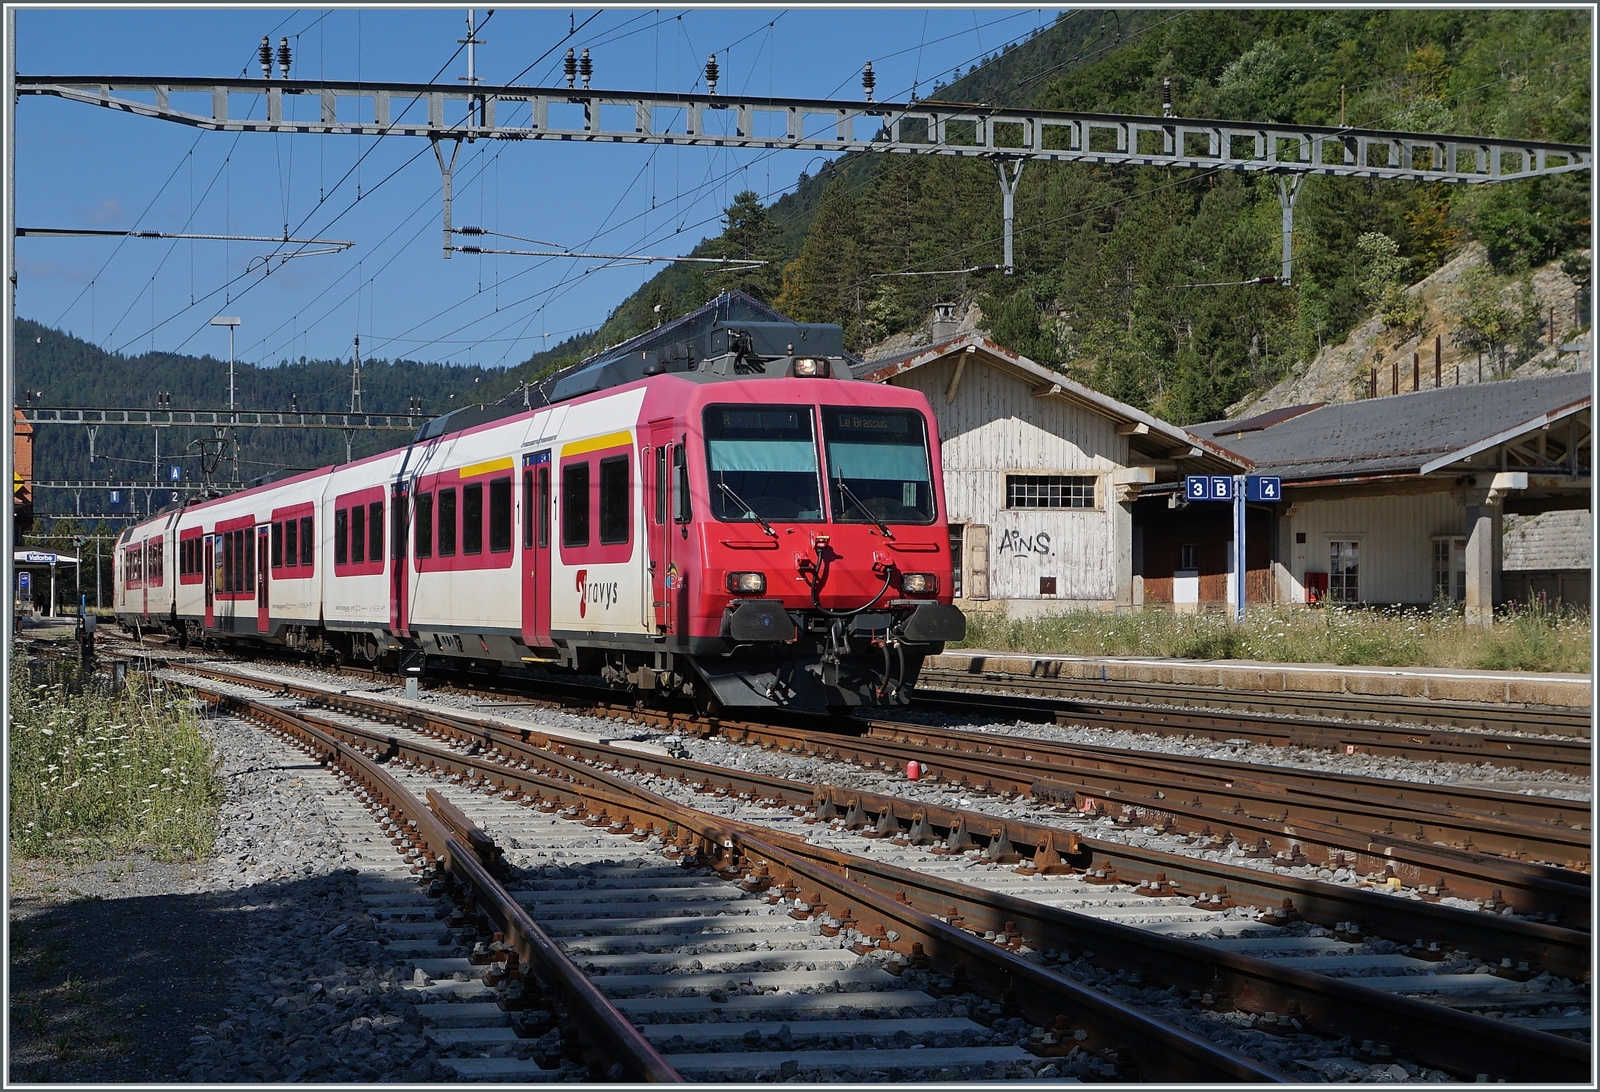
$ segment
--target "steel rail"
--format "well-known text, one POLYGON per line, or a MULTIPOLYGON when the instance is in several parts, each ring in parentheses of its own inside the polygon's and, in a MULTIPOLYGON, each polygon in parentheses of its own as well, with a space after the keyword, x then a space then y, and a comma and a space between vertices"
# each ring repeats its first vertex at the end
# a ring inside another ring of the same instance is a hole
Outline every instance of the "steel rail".
POLYGON ((1221 783, 1250 780, 1259 784, 1279 784, 1296 793, 1348 801, 1353 793, 1405 810, 1419 806, 1423 815, 1438 807, 1459 815, 1466 813, 1493 819, 1507 818, 1545 824, 1568 825, 1571 818, 1590 819, 1590 802, 1529 795, 1498 789, 1459 784, 1436 784, 1365 776, 1231 759, 1220 759, 1009 735, 1004 733, 929 726, 874 717, 866 722, 868 734, 904 741, 922 740, 944 748, 986 752, 1043 754, 1067 764, 1094 767, 1097 762, 1159 764, 1186 771, 1189 776, 1221 783))
MULTIPOLYGON (((1054 799, 1090 815, 1106 813, 1108 805, 1119 813, 1207 836, 1220 831, 1239 833, 1260 852, 1293 854, 1296 844, 1330 862, 1347 853, 1412 867, 1419 878, 1423 872, 1435 873, 1435 887, 1447 877, 1456 890, 1485 898, 1494 888, 1521 889, 1527 896, 1518 909, 1542 912, 1549 907, 1536 900, 1549 899, 1570 915, 1589 903, 1588 877, 1561 869, 1408 839, 1391 829, 1372 832, 1340 821, 1374 811, 1351 804, 1322 822, 1294 812, 1286 795, 1251 791, 1239 784, 1219 792, 1191 782, 1129 770, 1117 774, 1036 766, 1024 760, 951 754, 911 745, 770 725, 723 723, 718 731, 736 742, 761 742, 821 758, 903 769, 912 759, 922 764, 926 776, 954 783, 957 790, 1031 795, 1037 799, 1054 799)), ((1556 840, 1554 828, 1526 826, 1527 842, 1571 846, 1578 832, 1568 832, 1567 840, 1556 840)))
MULTIPOLYGON (((541 761, 547 748, 597 762, 644 762, 655 772, 708 786, 723 782, 729 789, 791 802, 816 802, 818 791, 792 781, 730 770, 662 756, 643 756, 556 733, 538 733, 510 725, 496 727, 477 718, 428 709, 404 708, 388 701, 287 680, 267 680, 217 668, 185 668, 197 675, 262 687, 271 687, 327 708, 454 737, 488 751, 509 749, 526 761, 541 761)), ((1519 913, 1579 924, 1589 921, 1592 898, 1589 887, 1563 879, 1567 872, 1478 857, 1463 864, 1436 854, 1421 858, 1410 846, 1369 843, 1348 851, 1347 865, 1360 871, 1383 874, 1412 887, 1445 885, 1446 892, 1513 907, 1519 913), (1449 892, 1445 873, 1456 883, 1456 890, 1449 892)), ((1216 873, 1206 880, 1206 862, 1173 853, 1137 850, 1155 861, 1138 879, 1154 879, 1161 870, 1175 877, 1182 870, 1192 893, 1219 882, 1216 873)), ((1055 842, 1080 841, 1111 857, 1126 860, 1135 851, 1117 842, 1095 842, 1065 829, 1037 826, 1033 839, 1021 839, 1043 850, 1055 842)), ((1416 920, 1416 911, 1395 915, 1391 905, 1419 906, 1412 901, 1373 896, 1390 907, 1381 915, 1394 931, 1385 934, 1394 940, 1408 941, 1430 931, 1426 911, 1416 920)), ((1494 955, 1549 963, 1545 940, 1523 938, 1519 943, 1495 943, 1494 955)), ((1260 836, 1283 838, 1283 826, 1229 815, 1223 838, 1235 828, 1260 836)), ((1450 942, 1477 945, 1476 928, 1466 922, 1505 922, 1504 916, 1455 910, 1465 918, 1464 932, 1451 932, 1450 942)), ((1589 940, 1580 933, 1579 949, 1565 964, 1569 974, 1581 974, 1589 959, 1589 940)), ((1326 925, 1361 918, 1368 910, 1347 907, 1319 919, 1326 925)), ((993 829, 993 818, 973 811, 966 829, 993 829)), ((1240 867, 1233 878, 1221 877, 1222 885, 1235 884, 1246 876, 1275 876, 1240 867)), ((1149 820, 1148 801, 1125 801, 1140 821, 1149 820)), ((1266 905, 1275 906, 1285 897, 1296 898, 1297 892, 1276 892, 1266 905)), ((1346 892, 1343 886, 1312 883, 1312 888, 1346 892)), ((1050 794, 1051 787, 1035 783, 1026 789, 1050 794)), ((1173 813, 1164 800, 1156 821, 1173 813)), ((1420 904, 1440 913, 1454 908, 1420 904)), ((1200 827, 1203 836, 1215 836, 1208 825, 1200 827)), ((1530 928, 1539 922, 1509 919, 1530 928)))
MULTIPOLYGON (((836 905, 853 926, 865 925, 880 937, 889 929, 906 930, 896 949, 911 957, 922 952, 963 976, 963 968, 994 997, 1009 997, 1037 1022, 1047 1023, 1064 1015, 1083 1025, 1095 1041, 1087 1044, 1125 1066, 1150 1068, 1149 1079, 1272 1082, 1288 1080, 1283 1074, 1148 1015, 1098 991, 978 941, 956 928, 860 886, 835 871, 814 867, 801 860, 791 877, 829 892, 828 901, 814 900, 815 906, 836 905), (976 966, 958 965, 951 952, 984 957, 976 966), (1137 1044, 1140 1054, 1126 1049, 1137 1044)), ((542 810, 570 812, 566 817, 606 826, 606 808, 626 811, 618 834, 634 833, 637 815, 655 824, 655 832, 687 845, 690 860, 731 867, 745 853, 733 839, 745 840, 759 828, 698 812, 644 791, 618 778, 602 778, 599 784, 560 781, 413 744, 352 727, 326 724, 320 734, 347 735, 368 745, 361 756, 358 743, 349 743, 364 769, 381 773, 396 793, 404 793, 373 759, 380 757, 457 774, 489 775, 499 783, 514 783, 530 804, 540 800, 542 810)), ((454 838, 445 838, 445 862, 458 875, 492 881, 478 855, 454 838)), ((221 707, 267 720, 310 722, 259 702, 213 691, 209 695, 221 707)), ((481 832, 467 838, 491 854, 481 832)), ((538 928, 523 910, 524 927, 538 928)), ((508 916, 516 904, 506 893, 508 916)), ((773 865, 786 864, 774 849, 773 865)), ((598 991, 586 977, 583 983, 598 997, 598 991)), ((562 980, 562 990, 577 987, 562 980)))
POLYGON ((1281 804, 1284 821, 1332 821, 1362 829, 1414 827, 1413 840, 1470 849, 1516 858, 1541 854, 1587 865, 1592 833, 1580 822, 1591 818, 1590 802, 1342 775, 1106 747, 1097 747, 872 720, 865 737, 893 743, 901 754, 913 748, 941 756, 958 752, 1027 776, 1087 776, 1099 774, 1165 791, 1175 785, 1225 811, 1241 805, 1258 815, 1281 804))
MULTIPOLYGON (((1150 967, 1151 974, 1174 977, 1173 951, 1185 953, 1191 967, 1204 967, 1206 987, 1223 981, 1233 1004, 1248 1011, 1294 1011, 1290 1006, 1342 1033, 1394 1044, 1409 1057, 1458 1075, 1480 1073, 1520 1080, 1581 1080, 1588 1071, 1588 1045, 1296 970, 1243 954, 1219 952, 1172 937, 1150 943, 1153 935, 1054 908, 1009 898, 807 845, 803 840, 733 819, 694 811, 622 779, 549 752, 535 758, 552 773, 511 768, 480 757, 452 753, 355 726, 329 724, 326 731, 361 741, 369 755, 470 777, 473 785, 577 818, 581 807, 590 826, 604 826, 615 808, 623 818, 609 822, 614 834, 639 833, 637 815, 667 826, 655 829, 726 865, 756 856, 773 869, 829 889, 846 904, 841 918, 853 926, 868 924, 878 938, 896 922, 918 935, 929 956, 982 955, 974 972, 1024 1006, 1035 1019, 1061 1013, 1059 995, 1054 1012, 1034 1009, 1034 986, 1058 987, 1067 982, 982 941, 968 940, 921 918, 947 913, 951 895, 983 911, 987 918, 1030 921, 1038 931, 1062 936, 1068 949, 1080 951, 1104 937, 1116 937, 1150 967), (810 872, 795 869, 785 854, 816 865, 810 872), (880 899, 864 898, 865 886, 876 887, 880 899), (886 905, 889 889, 907 897, 886 905)), ((1077 1007, 1071 1015, 1101 1029, 1101 1039, 1114 1050, 1124 1042, 1142 1049, 1147 1040, 1127 1038, 1129 1018, 1150 1025, 1149 1017, 1104 1007, 1096 1011, 1077 1007)), ((1255 1070, 1254 1079, 1283 1079, 1200 1040, 1180 1034, 1167 1048, 1220 1054, 1230 1070, 1242 1064, 1255 1070)), ((209 691, 222 706, 282 713, 257 701, 209 691)), ((818 893, 810 902, 833 906, 818 893)))
POLYGON ((1400 732, 1436 727, 1468 729, 1494 737, 1535 743, 1521 736, 1500 737, 1505 732, 1534 733, 1554 739, 1589 740, 1590 716, 1586 710, 1545 707, 1518 708, 1502 705, 1388 696, 1314 692, 1248 691, 1205 686, 1024 675, 981 669, 966 671, 926 666, 919 675, 918 697, 935 702, 953 701, 971 704, 995 697, 1031 702, 1046 710, 1079 705, 1105 710, 1105 716, 1138 719, 1144 712, 1249 714, 1248 721, 1267 727, 1274 724, 1303 729, 1353 729, 1368 732, 1400 732), (1311 701, 1337 721, 1308 717, 1302 712, 1311 701))
POLYGON ((434 860, 476 890, 485 909, 500 923, 506 940, 552 990, 554 1002, 567 1007, 602 1051, 621 1063, 630 1079, 662 1083, 683 1083, 683 1078, 664 1060, 624 1014, 615 1009, 589 979, 533 921, 486 867, 486 862, 472 846, 452 834, 436 812, 427 807, 378 765, 326 730, 290 712, 259 703, 242 703, 230 698, 222 704, 235 705, 252 716, 298 736, 318 754, 323 764, 336 764, 374 791, 387 806, 397 809, 418 832, 434 860))

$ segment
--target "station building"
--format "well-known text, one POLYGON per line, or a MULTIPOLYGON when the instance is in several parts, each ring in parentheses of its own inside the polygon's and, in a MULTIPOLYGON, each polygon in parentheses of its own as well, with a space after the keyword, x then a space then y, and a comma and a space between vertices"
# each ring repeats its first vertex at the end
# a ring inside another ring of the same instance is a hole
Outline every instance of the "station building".
POLYGON ((968 609, 1003 609, 1011 618, 1076 609, 1112 609, 1141 605, 1147 594, 1142 559, 1167 545, 1151 542, 1134 513, 1142 492, 1161 485, 1176 489, 1186 474, 1236 474, 1251 468, 1248 458, 1102 394, 996 344, 978 332, 942 337, 936 324, 933 343, 865 361, 854 369, 858 377, 919 389, 927 396, 938 421, 959 604, 968 609))
MULTIPOLYGON (((1496 604, 1538 596, 1588 605, 1592 536, 1591 493, 1592 374, 1581 372, 1421 391, 1341 404, 1295 406, 1245 418, 1190 426, 1190 431, 1254 463, 1254 472, 1282 478, 1282 501, 1253 507, 1247 531, 1253 598, 1288 603, 1427 604, 1441 600, 1462 603, 1470 620, 1488 621, 1496 604), (1503 533, 1508 515, 1518 524, 1510 551, 1503 533), (1255 579, 1258 561, 1270 577, 1255 579)), ((1150 511, 1144 540, 1184 538, 1180 511, 1150 511)), ((1146 549, 1146 587, 1162 554, 1146 549)), ((1213 553, 1225 546, 1214 527, 1209 540, 1213 553)), ((1196 544, 1209 541, 1195 530, 1196 544)))

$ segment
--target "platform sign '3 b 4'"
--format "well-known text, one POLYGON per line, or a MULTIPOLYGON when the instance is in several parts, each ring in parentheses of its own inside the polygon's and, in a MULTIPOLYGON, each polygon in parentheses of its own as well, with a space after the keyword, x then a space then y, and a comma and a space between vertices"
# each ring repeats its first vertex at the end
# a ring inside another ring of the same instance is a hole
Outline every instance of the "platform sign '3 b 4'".
POLYGON ((1234 481, 1231 476, 1219 475, 1188 475, 1185 480, 1185 496, 1188 501, 1232 501, 1234 497, 1234 481))

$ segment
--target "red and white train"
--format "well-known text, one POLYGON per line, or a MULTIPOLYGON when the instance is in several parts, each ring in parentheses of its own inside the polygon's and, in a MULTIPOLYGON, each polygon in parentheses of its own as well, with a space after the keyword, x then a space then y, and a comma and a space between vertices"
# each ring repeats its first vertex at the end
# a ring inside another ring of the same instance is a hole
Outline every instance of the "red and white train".
POLYGON ((539 665, 601 675, 614 686, 693 697, 700 707, 789 705, 817 709, 906 702, 924 658, 964 634, 964 617, 950 602, 951 562, 934 417, 922 393, 851 378, 837 326, 723 321, 697 341, 605 358, 560 380, 545 407, 473 407, 433 420, 403 449, 171 508, 123 532, 116 557, 116 612, 123 625, 168 631, 184 642, 272 644, 331 659, 484 667, 539 665))

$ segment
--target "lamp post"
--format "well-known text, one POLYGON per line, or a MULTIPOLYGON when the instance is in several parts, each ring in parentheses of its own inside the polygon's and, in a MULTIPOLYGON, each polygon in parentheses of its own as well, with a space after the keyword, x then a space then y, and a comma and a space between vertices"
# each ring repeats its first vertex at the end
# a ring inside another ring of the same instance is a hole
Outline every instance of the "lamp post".
POLYGON ((232 457, 232 481, 238 482, 238 464, 235 440, 236 413, 234 369, 234 331, 242 323, 238 316, 215 316, 210 321, 211 326, 226 326, 229 330, 228 395, 228 406, 230 414, 230 425, 227 431, 228 444, 232 457))

